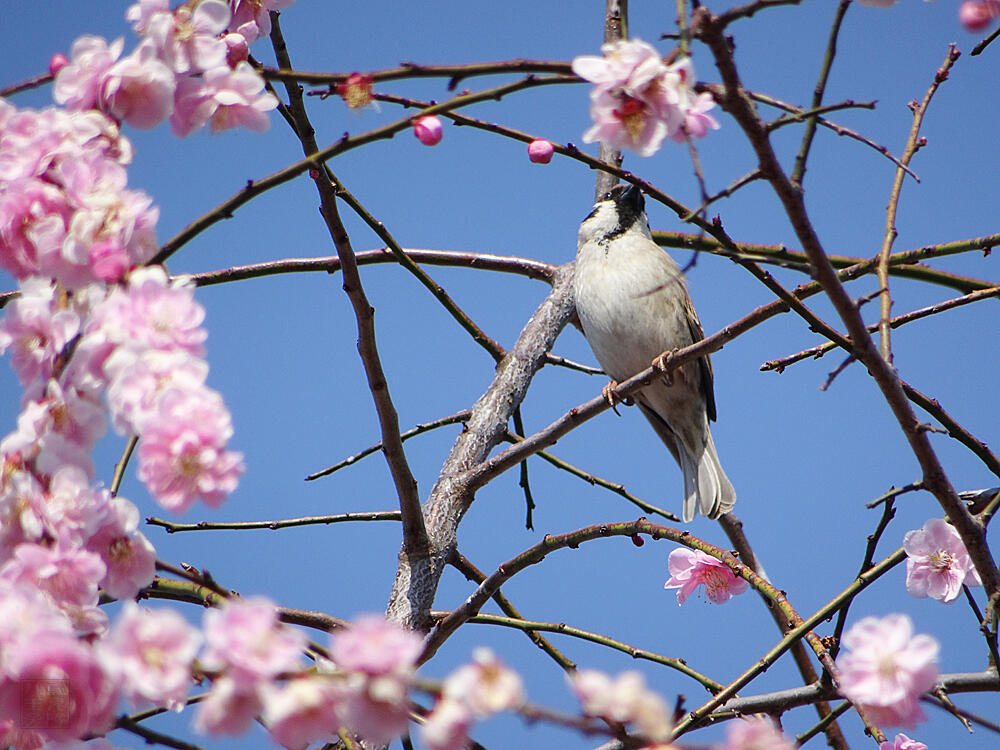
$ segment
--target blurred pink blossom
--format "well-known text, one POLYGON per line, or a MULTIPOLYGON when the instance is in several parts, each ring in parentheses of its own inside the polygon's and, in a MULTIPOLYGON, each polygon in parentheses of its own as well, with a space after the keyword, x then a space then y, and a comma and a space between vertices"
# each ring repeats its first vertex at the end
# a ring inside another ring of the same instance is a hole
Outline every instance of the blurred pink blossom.
POLYGON ((22 543, 40 541, 46 530, 46 521, 47 517, 45 493, 38 479, 23 466, 23 458, 18 455, 3 454, 3 463, 0 467, 0 564, 7 561, 13 554, 15 548, 22 543))
POLYGON ((194 75, 225 64, 226 58, 226 46, 219 37, 228 25, 230 16, 228 5, 220 0, 201 0, 196 4, 183 4, 170 13, 154 7, 141 8, 137 14, 137 25, 143 26, 144 40, 153 44, 156 54, 170 70, 179 75, 194 75))
POLYGON ((476 718, 484 718, 501 711, 517 708, 524 700, 524 688, 520 676, 501 662, 489 648, 478 648, 474 651, 472 663, 461 666, 445 679, 443 686, 443 697, 464 703, 476 718))
POLYGON ((671 575, 663 587, 668 589, 677 588, 677 602, 681 606, 699 585, 704 585, 709 600, 717 604, 725 603, 733 596, 745 592, 748 585, 746 581, 736 575, 729 566, 704 552, 685 548, 679 548, 672 551, 668 558, 668 569, 671 575))
POLYGON ((12 364, 22 384, 26 386, 38 379, 45 379, 53 375, 56 358, 80 330, 80 316, 63 306, 63 300, 56 294, 56 290, 48 280, 35 278, 25 280, 21 285, 21 295, 8 305, 0 322, 0 355, 11 349, 12 364))
POLYGON ((460 701, 442 697, 436 704, 432 712, 428 715, 421 728, 421 736, 424 742, 430 750, 462 750, 467 747, 467 734, 474 721, 473 717, 468 706, 460 701))
POLYGON ((263 719, 273 740, 291 750, 300 750, 315 742, 323 742, 335 737, 337 728, 337 693, 327 676, 308 676, 290 680, 284 687, 264 692, 263 719))
POLYGON ((718 750, 794 750, 795 746, 769 719, 749 718, 728 722, 726 726, 726 741, 718 750))
POLYGON ((957 531, 943 519, 934 518, 927 521, 921 529, 908 531, 904 536, 903 547, 907 554, 906 567, 906 589, 912 595, 919 598, 928 597, 950 604, 961 594, 963 585, 974 586, 981 585, 981 580, 957 531))
POLYGON ((85 35, 78 38, 72 45, 69 64, 61 68, 55 76, 53 98, 71 112, 98 108, 101 79, 121 55, 124 43, 122 37, 109 44, 106 39, 91 35, 85 35))
POLYGON ((15 585, 31 585, 48 595, 56 605, 70 613, 73 609, 96 605, 98 598, 98 584, 106 572, 105 566, 98 555, 59 541, 54 547, 48 547, 32 543, 25 543, 15 548, 13 557, 0 568, 0 579, 15 585))
POLYGON ((928 746, 921 742, 911 739, 904 734, 900 733, 895 736, 894 741, 885 741, 880 743, 879 750, 928 750, 928 746))
POLYGON ((110 511, 111 497, 107 489, 91 487, 86 474, 78 466, 62 466, 52 474, 44 504, 45 521, 48 532, 51 536, 74 545, 84 545, 101 527, 110 511))
POLYGON ((876 724, 911 727, 925 717, 918 703, 920 696, 932 688, 936 681, 938 673, 936 662, 939 649, 938 643, 928 635, 913 635, 912 623, 906 615, 894 614, 881 619, 866 616, 843 635, 842 643, 848 651, 838 657, 837 664, 841 671, 839 686, 841 693, 852 702, 862 704, 876 724))
POLYGON ((354 731, 373 743, 386 743, 406 730, 409 713, 408 693, 423 644, 421 636, 377 615, 360 616, 350 628, 333 636, 330 652, 335 665, 348 673, 340 688, 341 693, 339 710, 342 721, 354 731))
POLYGON ((135 597, 141 589, 151 584, 155 574, 156 550, 138 528, 140 514, 135 505, 124 498, 116 497, 109 507, 102 524, 86 542, 86 548, 100 556, 106 567, 106 573, 99 583, 106 594, 118 599, 127 599, 135 597))
POLYGON ((21 727, 35 729, 47 740, 67 741, 110 730, 118 688, 98 662, 92 649, 70 635, 49 631, 22 641, 18 648, 5 656, 5 670, 10 678, 0 682, 0 716, 14 717, 21 727))
POLYGON ((685 135, 694 138, 705 138, 709 129, 716 130, 720 128, 719 123, 711 116, 706 113, 716 105, 710 93, 705 92, 697 95, 683 108, 684 118, 683 125, 670 135, 675 142, 685 142, 685 135))
POLYGON ((118 62, 108 70, 102 78, 100 86, 100 98, 102 109, 120 121, 124 121, 139 129, 151 129, 166 120, 172 112, 176 81, 174 73, 159 57, 153 42, 146 39, 129 55, 118 62))
POLYGON ((443 136, 443 130, 440 118, 434 115, 426 115, 416 119, 413 124, 414 135, 423 145, 430 146, 435 145, 441 141, 443 136))
POLYGON ((190 625, 175 611, 166 609, 154 610, 140 608, 133 602, 127 602, 108 635, 97 644, 98 654, 107 670, 117 678, 123 693, 137 708, 150 704, 179 712, 185 706, 188 690, 192 682, 191 667, 201 643, 200 632, 190 625))
POLYGON ((270 93, 265 91, 263 78, 245 61, 239 63, 232 69, 225 65, 205 71, 200 79, 186 78, 179 79, 175 99, 175 106, 171 121, 172 130, 178 136, 185 137, 206 124, 215 132, 238 127, 244 127, 254 132, 265 132, 269 126, 267 112, 276 108, 279 101, 270 93))
POLYGON ((205 611, 203 630, 205 634, 207 649, 201 660, 204 669, 223 671, 235 682, 235 687, 242 691, 262 682, 270 681, 282 673, 300 670, 299 657, 307 642, 300 632, 279 623, 276 606, 264 597, 228 600, 221 608, 205 611))
POLYGON ((254 718, 263 711, 264 707, 258 684, 248 685, 226 676, 214 680, 207 697, 200 703, 194 721, 194 726, 196 730, 214 735, 239 735, 246 731, 252 723, 254 718))
POLYGON ((580 670, 569 677, 571 688, 581 703, 584 712, 588 715, 626 724, 634 724, 634 730, 653 743, 667 742, 671 733, 673 724, 671 711, 660 696, 647 689, 643 676, 637 671, 632 670, 624 672, 614 679, 596 670, 580 670))

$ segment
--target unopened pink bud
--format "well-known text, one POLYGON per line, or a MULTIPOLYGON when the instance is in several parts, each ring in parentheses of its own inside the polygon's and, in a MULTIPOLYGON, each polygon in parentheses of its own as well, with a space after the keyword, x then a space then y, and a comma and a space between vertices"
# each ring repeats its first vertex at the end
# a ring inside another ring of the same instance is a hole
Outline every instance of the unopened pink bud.
POLYGON ((240 62, 248 60, 249 54, 249 48, 247 40, 244 35, 237 33, 227 33, 222 37, 222 41, 226 44, 227 52, 227 63, 231 68, 235 68, 240 62))
POLYGON ((534 163, 546 164, 550 162, 554 153, 554 145, 545 139, 536 139, 529 144, 528 149, 529 160, 534 163))
POLYGON ((428 146, 433 146, 440 142, 443 136, 443 131, 442 124, 439 118, 433 115, 419 117, 414 123, 414 134, 421 143, 428 146))
POLYGON ((991 19, 991 13, 988 3, 980 2, 973 0, 967 0, 961 4, 959 11, 959 22, 969 31, 977 31, 986 27, 989 23, 991 19))
POLYGON ((64 67, 70 63, 68 59, 63 53, 56 53, 50 58, 49 65, 49 72, 54 76, 64 67))

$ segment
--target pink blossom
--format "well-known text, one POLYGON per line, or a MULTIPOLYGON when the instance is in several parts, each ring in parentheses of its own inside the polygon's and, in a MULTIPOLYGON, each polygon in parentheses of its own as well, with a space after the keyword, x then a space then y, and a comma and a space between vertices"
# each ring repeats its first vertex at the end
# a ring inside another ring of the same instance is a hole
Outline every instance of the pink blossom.
POLYGON ((105 369, 114 376, 106 393, 115 428, 122 434, 141 433, 149 419, 157 415, 159 398, 165 392, 173 388, 192 389, 203 387, 209 368, 205 361, 185 351, 168 351, 157 349, 139 351, 123 346, 112 353, 105 364, 105 369))
POLYGON ((226 62, 230 68, 234 68, 238 63, 248 60, 249 54, 249 46, 246 39, 243 35, 234 32, 225 34, 221 39, 226 46, 226 62))
POLYGON ((15 585, 32 585, 49 596, 55 604, 72 616, 75 609, 96 605, 98 597, 98 583, 106 572, 105 566, 98 556, 90 552, 60 542, 51 548, 31 543, 22 544, 15 549, 13 557, 0 568, 0 579, 15 585))
POLYGON ((473 654, 473 662, 459 668, 444 681, 443 694, 444 698, 464 703, 475 718, 485 718, 501 711, 517 708, 524 700, 523 684, 519 675, 504 665, 489 648, 477 648, 473 654))
MULTIPOLYGON (((34 469, 44 475, 51 475, 64 466, 76 466, 89 477, 93 477, 94 469, 90 453, 93 446, 78 439, 79 434, 74 434, 79 427, 74 421, 65 402, 61 403, 45 400, 27 402, 19 415, 16 431, 6 436, 0 443, 0 452, 8 455, 19 454, 25 460, 32 462, 34 469)), ((84 408, 101 409, 100 405, 91 404, 84 408)), ((58 388, 54 380, 47 383, 58 388)), ((80 415, 81 420, 89 417, 80 415)))
POLYGON ((747 718, 737 721, 732 721, 727 724, 726 740, 724 744, 719 750, 794 750, 795 745, 769 720, 756 718, 747 718))
POLYGON ((95 244, 110 240, 112 251, 127 253, 129 267, 147 262, 157 250, 155 227, 159 210, 152 206, 152 199, 143 192, 125 189, 126 175, 121 166, 109 160, 83 154, 81 158, 60 163, 57 174, 74 203, 76 209, 70 220, 67 236, 61 249, 63 259, 86 270, 81 280, 70 279, 74 286, 82 286, 97 278, 89 265, 104 253, 99 251, 96 259, 92 253, 95 244))
POLYGON ((634 723, 637 731, 644 737, 654 742, 666 742, 672 730, 672 714, 661 697, 647 689, 642 675, 636 671, 625 671, 615 679, 595 670, 582 670, 571 675, 569 679, 572 690, 580 701, 584 711, 588 715, 625 724, 634 723))
POLYGON ((0 265, 18 278, 23 279, 32 275, 51 275, 46 259, 59 255, 66 232, 72 209, 62 191, 50 183, 33 177, 25 177, 1 186, 0 197, 0 265))
POLYGON ((970 32, 982 30, 995 18, 1000 16, 1000 0, 965 0, 960 6, 958 15, 960 23, 970 32))
POLYGON ((86 549, 99 555, 106 567, 106 573, 99 584, 107 595, 119 599, 133 598, 145 587, 152 583, 155 573, 156 550, 138 528, 139 512, 135 505, 123 498, 117 497, 110 504, 102 524, 86 542, 86 549))
POLYGON ((911 739, 906 734, 898 733, 892 742, 888 741, 881 742, 879 746, 879 750, 928 750, 928 746, 921 742, 911 739))
POLYGON ((362 615, 348 628, 334 635, 331 644, 331 657, 338 667, 345 670, 361 672, 371 675, 397 674, 411 675, 423 646, 422 638, 416 633, 386 620, 381 615, 362 615))
POLYGON ((172 112, 176 81, 173 71, 162 62, 152 41, 146 38, 134 52, 118 62, 107 71, 101 80, 100 99, 103 109, 117 119, 140 129, 151 129, 167 119, 172 112))
POLYGON ((337 94, 341 96, 348 107, 353 109, 367 107, 372 101, 373 80, 371 76, 355 72, 348 76, 346 80, 336 86, 337 94))
POLYGON ((20 647, 7 655, 5 667, 11 679, 0 682, 0 716, 14 717, 20 729, 35 730, 48 740, 61 741, 73 740, 91 733, 102 733, 110 728, 117 691, 116 686, 99 664, 92 650, 73 637, 64 633, 44 632, 21 642, 20 647))
POLYGON ((176 612, 164 609, 158 610, 141 609, 133 602, 127 602, 107 637, 98 642, 98 654, 108 670, 119 678, 123 693, 137 707, 151 704, 179 712, 184 706, 191 681, 191 667, 201 643, 201 635, 176 612))
POLYGON ((550 162, 554 153, 554 147, 552 143, 543 139, 535 139, 529 144, 528 149, 529 160, 534 163, 546 164, 550 162))
POLYGON ((433 710, 424 722, 421 728, 421 735, 424 742, 430 750, 463 750, 467 745, 467 733, 472 724, 474 719, 467 705, 457 700, 443 698, 437 702, 433 710))
POLYGON ((37 542, 41 539, 46 529, 46 515, 44 490, 38 480, 31 472, 24 470, 22 459, 5 454, 3 463, 0 467, 0 563, 5 562, 12 556, 15 548, 25 542, 37 542))
POLYGON ((192 283, 177 280, 171 281, 161 266, 149 266, 137 270, 130 275, 128 287, 115 289, 95 311, 90 331, 99 326, 111 342, 141 349, 151 348, 170 352, 183 351, 196 356, 202 356, 207 333, 201 326, 204 319, 204 308, 194 300, 194 288, 192 283))
POLYGON ((386 743, 407 730, 409 707, 407 695, 416 667, 416 661, 422 650, 422 640, 419 635, 375 615, 359 617, 351 627, 333 637, 330 653, 333 660, 340 669, 348 671, 346 679, 341 686, 340 714, 344 723, 367 740, 377 744, 386 743))
POLYGON ((226 28, 230 20, 229 6, 220 0, 201 0, 196 4, 181 5, 171 13, 163 12, 158 5, 142 7, 135 13, 137 25, 142 25, 145 39, 152 43, 159 57, 175 74, 192 75, 225 65, 227 48, 219 36, 226 28))
POLYGON ((663 588, 678 588, 677 596, 678 604, 682 605, 699 585, 704 585, 709 600, 717 604, 725 603, 733 596, 743 593, 747 588, 747 582, 736 575, 729 566, 704 552, 685 548, 679 548, 672 551, 668 558, 668 569, 671 575, 663 588))
POLYGON ((4 665, 0 670, 1 675, 6 669, 8 658, 5 653, 20 650, 20 643, 34 638, 41 633, 52 632, 72 637, 72 625, 63 612, 58 609, 49 597, 31 585, 16 585, 0 579, 0 664, 4 665))
POLYGON ((279 623, 275 604, 259 597, 245 600, 236 599, 227 601, 221 608, 208 610, 203 618, 207 649, 201 661, 205 669, 223 671, 235 681, 239 691, 244 691, 261 682, 270 681, 283 672, 297 671, 300 667, 299 656, 306 644, 303 634, 279 623))
POLYGON ((71 49, 70 63, 59 70, 55 78, 53 99, 71 112, 96 108, 99 100, 100 83, 103 76, 120 56, 124 44, 123 39, 119 38, 109 45, 104 38, 85 34, 76 40, 71 49))
POLYGON ((273 740, 290 750, 301 750, 313 742, 322 742, 336 735, 337 723, 337 692, 333 687, 330 679, 324 676, 309 676, 290 680, 283 688, 267 691, 264 695, 263 719, 273 740))
POLYGON ((230 22, 229 29, 244 36, 248 42, 253 42, 259 38, 268 36, 271 31, 270 11, 277 11, 289 7, 295 0, 230 0, 232 11, 232 18, 230 22))
POLYGON ((667 67, 652 46, 640 40, 623 40, 602 45, 603 57, 579 56, 572 61, 573 71, 582 78, 596 84, 591 93, 591 114, 594 124, 583 136, 584 142, 602 141, 614 148, 629 148, 641 156, 648 156, 657 151, 665 138, 680 127, 685 116, 678 106, 680 98, 678 87, 682 82, 679 75, 667 67))
POLYGON ((247 730, 257 715, 263 711, 264 706, 258 685, 247 685, 227 676, 215 679, 206 699, 200 703, 194 722, 195 729, 213 735, 239 735, 247 730))
POLYGON ((921 529, 908 531, 904 537, 903 546, 907 554, 906 588, 911 595, 919 598, 930 597, 946 603, 952 603, 961 593, 963 584, 971 586, 981 585, 981 580, 957 531, 945 521, 939 518, 934 518, 927 521, 921 529))
POLYGON ((44 504, 46 526, 51 536, 68 542, 72 545, 83 545, 101 527, 110 511, 111 498, 107 489, 90 487, 86 473, 76 466, 63 466, 52 474, 44 504))
POLYGON ((170 14, 170 0, 139 0, 127 9, 125 15, 126 20, 132 22, 134 31, 141 36, 146 34, 155 17, 160 14, 170 14))
POLYGON ((216 132, 237 127, 244 127, 254 132, 265 132, 269 126, 267 112, 276 108, 279 101, 270 93, 265 91, 263 78, 246 62, 240 62, 232 69, 225 65, 204 71, 200 81, 187 77, 179 81, 175 98, 175 108, 171 120, 172 131, 183 138, 206 124, 210 124, 212 131, 216 132))
POLYGON ((418 118, 414 121, 413 126, 415 136, 423 145, 430 146, 435 145, 441 141, 443 136, 443 130, 441 121, 437 116, 431 115, 427 115, 418 118))
POLYGON ((716 130, 720 128, 719 123, 711 116, 706 113, 716 105, 711 95, 706 92, 696 96, 688 105, 683 108, 684 114, 684 121, 680 128, 670 136, 675 142, 685 142, 685 135, 694 138, 702 138, 706 136, 709 129, 716 130))
POLYGON ((936 663, 939 647, 936 641, 928 635, 914 635, 911 620, 903 614, 893 614, 881 619, 870 617, 862 619, 843 636, 843 644, 850 652, 841 654, 837 661, 841 674, 839 685, 841 693, 852 702, 863 705, 875 723, 893 726, 913 726, 925 717, 919 705, 919 697, 934 686, 938 673, 936 663))
POLYGON ((198 497, 213 507, 219 505, 234 490, 244 469, 241 454, 226 449, 226 445, 233 432, 229 414, 219 394, 207 388, 188 389, 172 387, 159 398, 157 416, 146 424, 138 450, 140 465, 138 475, 162 506, 174 512, 184 512, 198 497))

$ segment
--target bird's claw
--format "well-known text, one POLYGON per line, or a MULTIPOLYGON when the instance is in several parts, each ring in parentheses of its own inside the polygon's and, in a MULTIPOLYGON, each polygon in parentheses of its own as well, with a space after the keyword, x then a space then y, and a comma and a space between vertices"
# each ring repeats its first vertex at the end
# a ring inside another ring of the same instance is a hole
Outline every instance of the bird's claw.
POLYGON ((616 390, 620 384, 611 379, 602 389, 602 395, 616 414, 620 416, 617 410, 616 405, 620 403, 630 406, 635 402, 629 397, 622 397, 617 394, 616 390))
POLYGON ((659 371, 663 375, 667 385, 673 385, 673 376, 672 371, 668 371, 671 361, 678 350, 675 348, 658 356, 652 360, 651 365, 652 368, 659 371))

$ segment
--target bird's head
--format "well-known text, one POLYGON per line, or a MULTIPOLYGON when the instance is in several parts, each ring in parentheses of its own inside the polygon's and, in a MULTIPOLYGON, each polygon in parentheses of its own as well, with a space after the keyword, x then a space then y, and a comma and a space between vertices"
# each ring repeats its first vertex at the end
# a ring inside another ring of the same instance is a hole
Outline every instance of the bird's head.
POLYGON ((649 237, 648 225, 644 210, 644 199, 640 190, 634 185, 618 184, 607 193, 597 203, 581 225, 578 237, 579 247, 590 241, 607 242, 630 231, 637 231, 649 237))

